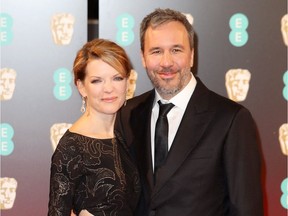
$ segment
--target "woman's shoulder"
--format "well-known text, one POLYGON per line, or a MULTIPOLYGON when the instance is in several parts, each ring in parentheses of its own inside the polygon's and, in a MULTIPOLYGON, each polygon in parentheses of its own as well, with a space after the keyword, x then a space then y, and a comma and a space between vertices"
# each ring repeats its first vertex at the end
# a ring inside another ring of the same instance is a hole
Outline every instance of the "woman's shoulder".
POLYGON ((70 152, 71 151, 75 151, 77 152, 79 148, 79 142, 81 139, 82 134, 78 134, 70 131, 70 129, 67 129, 67 130, 60 139, 58 144, 55 150, 55 152, 60 151, 66 151, 70 152))

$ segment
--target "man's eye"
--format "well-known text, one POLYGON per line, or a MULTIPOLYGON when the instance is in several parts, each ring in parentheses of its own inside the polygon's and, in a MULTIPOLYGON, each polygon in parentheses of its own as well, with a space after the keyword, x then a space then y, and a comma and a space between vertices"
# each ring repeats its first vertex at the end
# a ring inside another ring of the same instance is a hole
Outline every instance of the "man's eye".
POLYGON ((152 54, 160 54, 160 51, 159 50, 155 50, 150 53, 152 54))
POLYGON ((173 48, 172 53, 177 53, 182 51, 179 49, 174 49, 173 48))

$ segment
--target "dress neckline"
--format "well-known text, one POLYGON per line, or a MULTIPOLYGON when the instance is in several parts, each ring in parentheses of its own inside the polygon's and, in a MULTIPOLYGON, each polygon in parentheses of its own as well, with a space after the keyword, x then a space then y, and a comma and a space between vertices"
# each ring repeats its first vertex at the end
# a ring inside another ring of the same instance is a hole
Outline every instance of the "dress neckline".
POLYGON ((73 134, 84 137, 92 139, 101 140, 111 140, 115 139, 115 137, 107 138, 99 138, 86 135, 81 134, 76 132, 70 131, 68 128, 67 131, 68 133, 73 134))

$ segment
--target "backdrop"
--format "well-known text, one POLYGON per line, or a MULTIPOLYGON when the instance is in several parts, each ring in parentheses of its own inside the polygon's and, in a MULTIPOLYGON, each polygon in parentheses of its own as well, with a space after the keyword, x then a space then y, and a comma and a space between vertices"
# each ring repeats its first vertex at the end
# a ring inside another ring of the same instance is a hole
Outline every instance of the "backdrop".
POLYGON ((265 169, 264 182, 266 215, 273 216, 283 216, 287 214, 288 195, 287 178, 287 150, 288 146, 287 105, 288 93, 287 86, 288 82, 287 61, 287 35, 288 31, 287 16, 287 0, 276 0, 256 0, 252 1, 248 0, 235 1, 217 0, 212 1, 208 0, 147 0, 143 1, 127 0, 100 0, 99 23, 99 37, 108 38, 117 42, 126 49, 134 65, 134 69, 138 74, 137 85, 135 95, 139 94, 150 89, 151 85, 141 64, 140 58, 139 25, 144 16, 158 7, 165 8, 169 7, 180 11, 186 14, 188 19, 193 23, 197 35, 196 66, 193 70, 204 82, 209 88, 222 95, 230 98, 246 106, 252 113, 257 123, 262 142, 262 147, 265 169))
POLYGON ((1 149, 0 207, 2 216, 42 216, 47 215, 50 171, 50 162, 55 144, 67 126, 80 116, 81 99, 73 83, 71 70, 76 53, 87 40, 87 2, 82 0, 1 0, 0 27, 1 60, 0 83, 1 111, 1 149))
MULTIPOLYGON (((286 216, 288 202, 287 169, 288 142, 287 109, 288 92, 287 51, 288 39, 287 4, 285 0, 247 1, 201 0, 144 0, 99 0, 99 36, 113 40, 124 47, 132 60, 137 79, 136 83, 135 96, 152 88, 140 61, 139 24, 143 17, 157 7, 168 7, 182 11, 194 26, 197 34, 196 64, 193 70, 211 89, 242 104, 250 109, 257 123, 262 142, 261 146, 265 165, 264 181, 266 216, 286 216)), ((1 121, 0 127, 1 143, 0 149, 1 163, 0 188, 0 207, 2 216, 28 215, 47 215, 49 184, 50 162, 54 149, 63 133, 80 115, 81 100, 73 83, 72 66, 76 53, 87 40, 87 2, 82 0, 44 0, 40 1, 26 0, 1 0, 0 23, 1 70, 0 75, 1 121)))

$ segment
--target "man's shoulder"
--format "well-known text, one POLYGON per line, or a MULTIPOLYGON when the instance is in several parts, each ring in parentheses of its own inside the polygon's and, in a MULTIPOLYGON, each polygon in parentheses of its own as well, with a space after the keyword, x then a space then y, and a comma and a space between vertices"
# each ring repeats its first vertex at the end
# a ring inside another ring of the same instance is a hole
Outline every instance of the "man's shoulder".
POLYGON ((141 94, 141 95, 136 96, 128 100, 127 99, 126 107, 131 109, 131 108, 139 106, 139 105, 148 103, 153 102, 154 97, 155 95, 155 91, 153 90, 155 89, 151 90, 141 94))
POLYGON ((196 100, 202 100, 204 104, 205 103, 208 103, 211 108, 217 108, 225 110, 226 109, 231 110, 248 109, 242 105, 236 102, 208 88, 198 79, 198 81, 196 89, 197 89, 195 93, 196 93, 196 100))

